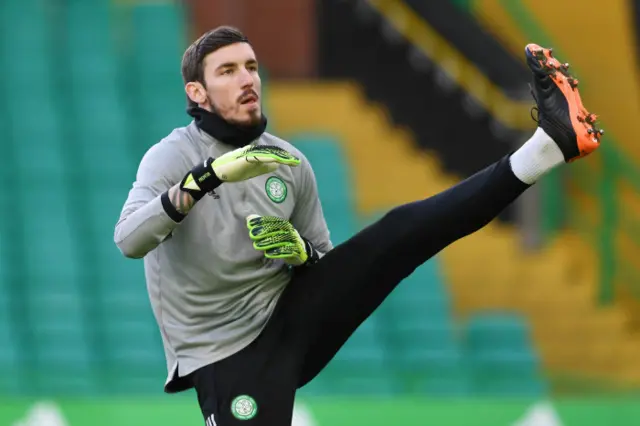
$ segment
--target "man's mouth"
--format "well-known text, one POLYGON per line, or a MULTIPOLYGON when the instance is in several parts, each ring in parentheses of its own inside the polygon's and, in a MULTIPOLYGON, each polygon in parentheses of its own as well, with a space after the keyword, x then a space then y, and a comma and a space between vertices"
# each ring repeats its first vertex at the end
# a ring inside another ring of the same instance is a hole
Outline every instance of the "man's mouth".
POLYGON ((240 103, 244 105, 255 103, 258 101, 258 97, 254 95, 248 95, 248 96, 243 98, 240 103))

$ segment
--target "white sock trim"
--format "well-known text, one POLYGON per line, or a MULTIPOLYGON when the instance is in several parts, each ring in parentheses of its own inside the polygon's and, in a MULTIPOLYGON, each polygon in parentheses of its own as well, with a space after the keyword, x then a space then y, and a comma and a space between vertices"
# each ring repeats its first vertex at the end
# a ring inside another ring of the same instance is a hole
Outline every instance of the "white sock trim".
POLYGON ((527 184, 531 185, 538 181, 541 177, 551 171, 552 169, 565 162, 563 154, 558 146, 546 133, 542 128, 538 127, 534 135, 515 152, 510 156, 510 161, 512 170, 518 179, 527 184))

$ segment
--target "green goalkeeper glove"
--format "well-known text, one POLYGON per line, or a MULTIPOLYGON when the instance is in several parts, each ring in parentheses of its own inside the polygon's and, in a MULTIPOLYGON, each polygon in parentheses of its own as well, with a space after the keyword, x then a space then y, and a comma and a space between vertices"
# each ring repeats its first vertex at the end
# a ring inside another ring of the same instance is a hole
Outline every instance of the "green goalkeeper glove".
POLYGON ((218 158, 212 163, 212 167, 219 179, 224 182, 234 182, 243 181, 261 175, 275 171, 280 165, 297 166, 300 164, 300 160, 285 150, 276 146, 258 145, 250 145, 227 153, 218 158))
POLYGON ((224 154, 216 159, 208 158, 204 163, 194 167, 184 178, 180 185, 180 189, 190 194, 194 199, 198 200, 224 182, 237 182, 246 180, 275 171, 281 164, 294 167, 300 165, 300 160, 283 149, 275 146, 261 145, 249 145, 224 154))
POLYGON ((271 259, 281 259, 289 265, 298 266, 315 263, 319 257, 317 252, 311 243, 300 235, 290 222, 281 218, 270 216, 263 216, 251 215, 247 217, 247 227, 255 249, 264 252, 265 257, 271 259))

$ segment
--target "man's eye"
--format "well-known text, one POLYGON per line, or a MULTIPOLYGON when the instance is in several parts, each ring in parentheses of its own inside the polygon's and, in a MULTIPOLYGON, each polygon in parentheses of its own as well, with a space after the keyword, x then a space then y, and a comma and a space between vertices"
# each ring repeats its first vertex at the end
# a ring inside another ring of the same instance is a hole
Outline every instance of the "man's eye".
POLYGON ((223 73, 225 75, 230 75, 234 72, 233 71, 232 69, 226 69, 228 70, 224 70, 223 73))

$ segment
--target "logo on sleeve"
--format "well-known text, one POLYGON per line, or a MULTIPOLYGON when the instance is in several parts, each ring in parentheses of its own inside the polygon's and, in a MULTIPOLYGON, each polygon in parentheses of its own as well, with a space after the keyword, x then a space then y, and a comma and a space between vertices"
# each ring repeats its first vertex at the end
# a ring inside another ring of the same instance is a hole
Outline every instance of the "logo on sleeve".
POLYGON ((267 179, 265 186, 266 192, 269 198, 275 203, 282 203, 286 199, 287 195, 287 187, 284 181, 278 177, 272 176, 267 179))

